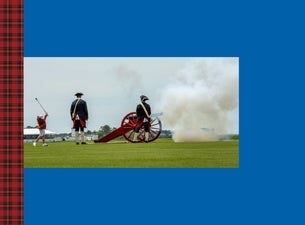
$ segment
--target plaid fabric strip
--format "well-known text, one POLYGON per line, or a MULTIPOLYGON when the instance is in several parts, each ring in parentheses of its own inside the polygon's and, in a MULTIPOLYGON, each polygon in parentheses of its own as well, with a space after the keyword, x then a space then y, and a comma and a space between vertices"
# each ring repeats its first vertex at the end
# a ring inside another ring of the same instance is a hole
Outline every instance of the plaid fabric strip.
POLYGON ((0 173, 0 225, 18 225, 23 224, 23 134, 23 0, 2 0, 0 4, 0 9, 1 13, 0 18, 0 86, 0 173))

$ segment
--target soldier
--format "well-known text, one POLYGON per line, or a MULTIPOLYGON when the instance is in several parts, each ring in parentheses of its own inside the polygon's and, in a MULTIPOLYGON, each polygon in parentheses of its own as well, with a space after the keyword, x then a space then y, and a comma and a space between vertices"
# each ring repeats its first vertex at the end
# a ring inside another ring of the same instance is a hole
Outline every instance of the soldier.
POLYGON ((143 127, 144 125, 145 135, 145 142, 148 142, 149 136, 149 129, 151 110, 150 105, 146 103, 146 100, 149 100, 147 96, 143 95, 140 96, 141 103, 137 105, 136 111, 137 117, 137 124, 134 130, 135 132, 133 140, 133 142, 137 142, 138 141, 139 131, 142 125, 143 127))
POLYGON ((81 140, 81 144, 86 144, 84 133, 84 129, 86 126, 86 120, 88 120, 88 111, 86 101, 85 101, 82 99, 81 98, 83 94, 84 93, 78 92, 75 94, 76 98, 72 103, 71 105, 70 112, 71 118, 73 122, 73 127, 75 130, 75 140, 76 144, 79 144, 79 132, 80 130, 81 140))

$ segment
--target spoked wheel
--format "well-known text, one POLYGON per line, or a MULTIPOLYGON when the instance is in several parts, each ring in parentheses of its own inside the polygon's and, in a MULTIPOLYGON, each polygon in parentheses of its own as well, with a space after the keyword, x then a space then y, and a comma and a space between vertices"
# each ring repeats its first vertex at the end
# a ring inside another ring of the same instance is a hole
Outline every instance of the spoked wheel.
MULTIPOLYGON (((135 112, 131 112, 124 117, 122 121, 121 126, 123 129, 123 134, 124 138, 130 142, 135 142, 133 141, 135 133, 134 129, 137 123, 137 116, 135 112)), ((158 117, 153 117, 150 122, 149 131, 149 135, 148 142, 150 142, 156 140, 159 136, 161 134, 162 126, 161 122, 158 117)), ((136 142, 143 142, 145 139, 145 131, 143 126, 139 129, 139 134, 136 142)))
POLYGON ((154 141, 155 140, 160 136, 162 129, 162 125, 160 119, 157 117, 152 117, 150 123, 149 133, 149 137, 148 142, 154 141))
MULTIPOLYGON (((122 136, 123 134, 124 138, 130 142, 133 142, 135 131, 134 133, 134 129, 137 123, 137 117, 135 112, 130 112, 132 113, 127 114, 123 119, 121 123, 121 127, 123 128, 122 136)), ((139 136, 140 138, 140 135, 139 136)), ((140 140, 139 141, 140 143, 140 140)))

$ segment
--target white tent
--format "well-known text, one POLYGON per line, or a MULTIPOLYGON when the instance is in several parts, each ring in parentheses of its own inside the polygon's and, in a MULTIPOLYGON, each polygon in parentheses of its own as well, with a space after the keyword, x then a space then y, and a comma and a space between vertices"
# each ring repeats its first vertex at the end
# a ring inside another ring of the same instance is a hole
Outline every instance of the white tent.
MULTIPOLYGON (((24 128, 24 135, 39 135, 39 129, 37 128, 24 128)), ((57 134, 54 132, 49 130, 45 130, 45 134, 57 134)))

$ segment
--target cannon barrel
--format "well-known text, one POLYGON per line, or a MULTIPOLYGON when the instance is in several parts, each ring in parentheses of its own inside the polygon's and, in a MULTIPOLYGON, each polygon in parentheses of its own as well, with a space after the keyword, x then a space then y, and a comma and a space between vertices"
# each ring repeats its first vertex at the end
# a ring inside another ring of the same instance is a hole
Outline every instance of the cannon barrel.
MULTIPOLYGON (((123 136, 124 136, 124 138, 130 142, 133 142, 134 133, 135 135, 134 129, 137 123, 137 116, 135 112, 131 112, 124 117, 121 123, 121 127, 113 131, 107 135, 99 139, 94 141, 96 143, 105 143, 118 137, 123 136)), ((149 127, 149 137, 148 142, 150 142, 156 140, 159 136, 161 132, 162 128, 162 126, 161 122, 157 116, 155 117, 152 115, 149 127)), ((144 133, 144 129, 145 128, 141 127, 139 132, 138 141, 136 142, 140 142, 144 141, 145 137, 144 133)), ((155 114, 158 115, 163 115, 161 114, 155 114)))

